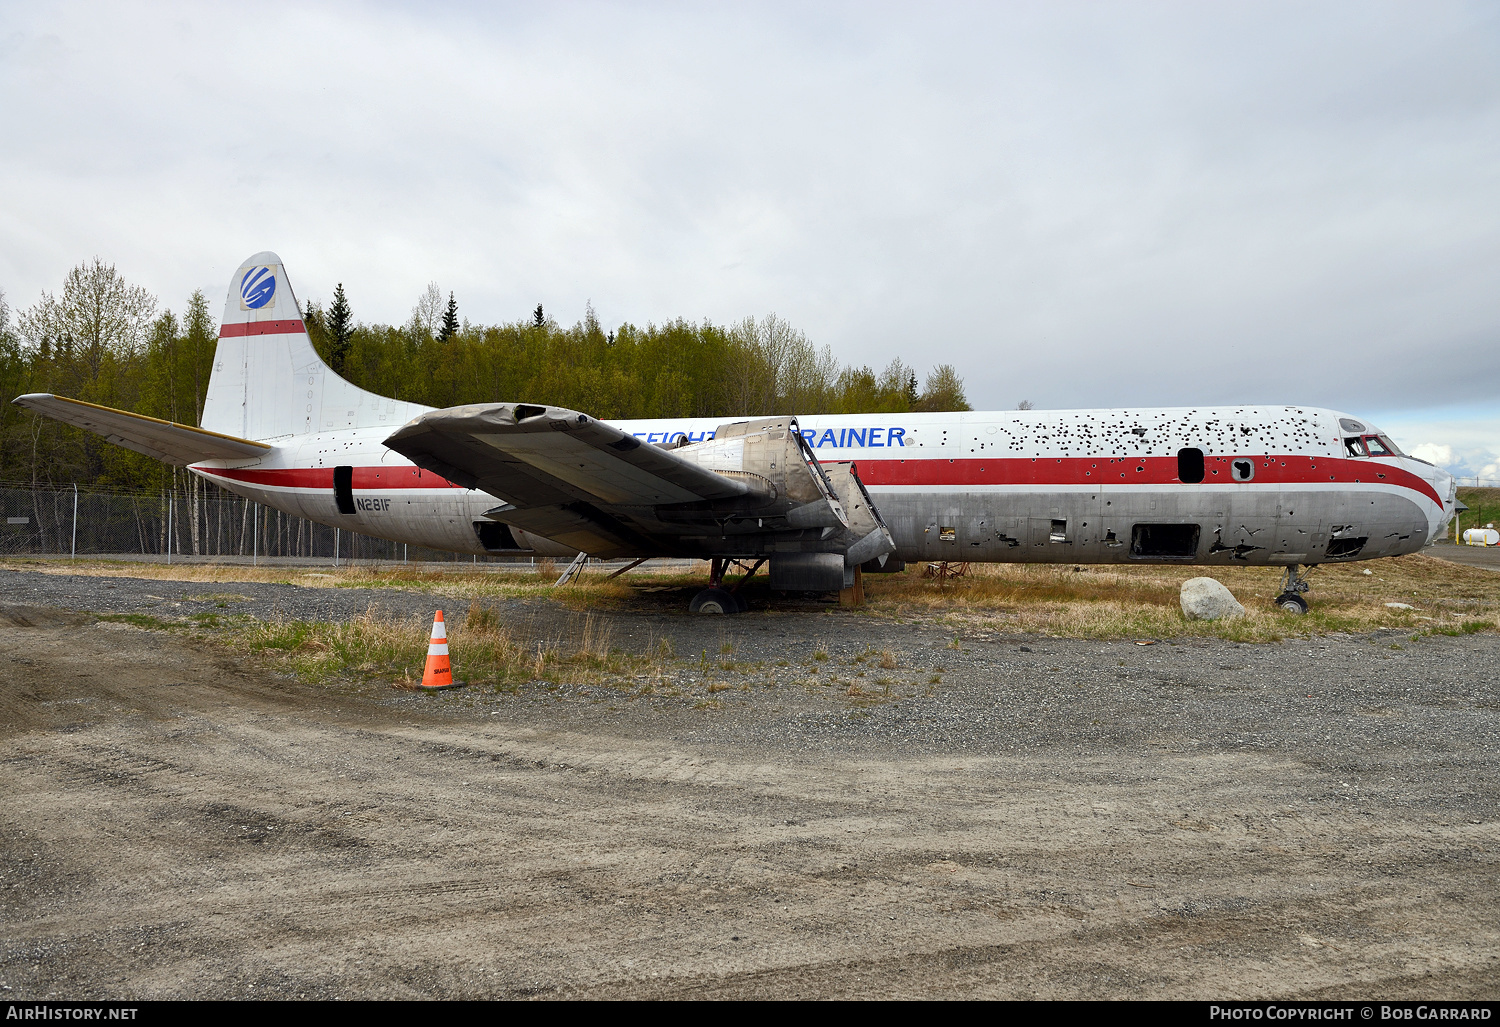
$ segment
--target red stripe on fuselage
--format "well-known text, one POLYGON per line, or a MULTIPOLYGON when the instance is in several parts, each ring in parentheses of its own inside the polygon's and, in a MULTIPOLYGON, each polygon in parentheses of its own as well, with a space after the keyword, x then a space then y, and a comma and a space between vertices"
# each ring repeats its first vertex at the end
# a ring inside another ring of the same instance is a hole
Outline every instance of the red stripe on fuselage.
MULTIPOLYGON (((1135 459, 1046 458, 940 459, 861 459, 856 461, 861 479, 867 486, 974 487, 1018 485, 1034 487, 1136 485, 1193 488, 1178 481, 1176 457, 1147 457, 1135 459)), ((1204 484, 1241 484, 1230 477, 1231 459, 1252 459, 1255 463, 1255 484, 1293 486, 1316 484, 1390 484, 1416 491, 1442 508, 1443 502, 1429 482, 1402 468, 1366 460, 1325 457, 1206 457, 1204 484)), ((269 487, 333 490, 333 467, 273 469, 203 469, 203 473, 269 487)), ((359 490, 462 488, 437 474, 408 466, 354 467, 351 487, 359 490)))
POLYGON ((296 319, 239 323, 227 323, 220 326, 219 338, 297 333, 305 333, 305 323, 296 319))
MULTIPOLYGON (((951 486, 1022 485, 1040 487, 1063 485, 1074 486, 1146 485, 1191 487, 1177 479, 1177 457, 1107 458, 1038 458, 897 459, 856 460, 860 478, 868 486, 951 486)), ((1255 461, 1255 483, 1294 486, 1328 482, 1340 484, 1391 484, 1416 491, 1442 507, 1443 502, 1429 482, 1402 468, 1366 460, 1285 455, 1281 456, 1206 457, 1204 484, 1242 484, 1231 477, 1230 464, 1235 458, 1255 461)))
MULTIPOLYGON (((273 488, 333 490, 333 467, 313 468, 260 469, 248 468, 193 468, 205 474, 273 488)), ((372 467, 353 467, 351 488, 361 490, 462 488, 433 472, 410 466, 376 466, 372 467)))

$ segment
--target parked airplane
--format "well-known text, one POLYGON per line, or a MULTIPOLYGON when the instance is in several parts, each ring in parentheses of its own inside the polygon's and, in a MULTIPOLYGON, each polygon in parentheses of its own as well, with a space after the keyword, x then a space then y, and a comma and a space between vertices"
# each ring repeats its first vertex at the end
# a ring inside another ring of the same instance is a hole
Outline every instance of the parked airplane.
POLYGON ((190 427, 47 394, 22 395, 14 402, 200 475, 238 494, 297 516, 390 540, 458 552, 615 557, 684 556, 712 560, 709 584, 690 604, 694 612, 739 612, 743 602, 722 580, 732 561, 768 563, 772 589, 825 591, 850 586, 859 570, 894 571, 909 561, 1278 565, 1286 568, 1278 606, 1306 612, 1307 567, 1412 553, 1445 531, 1457 498, 1451 475, 1407 455, 1363 418, 1307 406, 778 416, 731 421, 693 417, 603 422, 581 411, 511 402, 432 409, 371 394, 339 378, 315 355, 280 257, 264 251, 244 262, 231 281, 201 427, 190 427))

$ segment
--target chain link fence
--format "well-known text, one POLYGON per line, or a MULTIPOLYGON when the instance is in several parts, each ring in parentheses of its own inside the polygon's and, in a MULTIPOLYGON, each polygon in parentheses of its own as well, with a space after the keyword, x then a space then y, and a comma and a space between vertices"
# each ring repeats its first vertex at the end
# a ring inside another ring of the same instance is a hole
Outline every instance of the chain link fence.
POLYGON ((0 555, 104 556, 165 561, 188 558, 256 561, 260 558, 346 561, 514 562, 515 558, 476 557, 403 544, 323 525, 248 500, 196 479, 183 488, 137 493, 104 491, 85 487, 34 486, 23 483, 0 483, 0 555))

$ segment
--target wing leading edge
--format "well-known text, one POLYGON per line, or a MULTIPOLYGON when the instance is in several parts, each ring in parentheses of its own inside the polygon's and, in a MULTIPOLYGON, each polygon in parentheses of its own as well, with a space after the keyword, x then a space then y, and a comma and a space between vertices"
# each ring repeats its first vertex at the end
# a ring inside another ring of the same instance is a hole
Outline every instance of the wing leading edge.
POLYGON ((479 489, 506 502, 490 516, 596 555, 642 551, 659 554, 679 551, 669 539, 652 537, 610 509, 737 499, 754 491, 748 484, 724 477, 584 414, 562 408, 509 404, 483 404, 440 409, 417 417, 390 436, 384 444, 421 466, 467 487, 479 489))

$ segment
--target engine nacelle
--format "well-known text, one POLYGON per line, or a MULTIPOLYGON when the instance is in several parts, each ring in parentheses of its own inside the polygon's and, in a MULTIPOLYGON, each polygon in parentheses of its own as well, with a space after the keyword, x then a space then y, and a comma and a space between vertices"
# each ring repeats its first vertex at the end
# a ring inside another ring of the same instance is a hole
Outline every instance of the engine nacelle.
POLYGON ((656 515, 666 521, 713 523, 723 537, 740 539, 733 549, 744 552, 746 536, 770 531, 760 552, 770 554, 772 588, 822 590, 846 587, 855 567, 887 557, 895 551, 894 541, 857 474, 853 462, 820 463, 800 433, 796 420, 788 417, 738 422, 720 426, 712 440, 673 447, 677 454, 719 474, 755 486, 753 494, 730 501, 656 508, 656 515), (786 541, 801 551, 787 551, 786 541))

